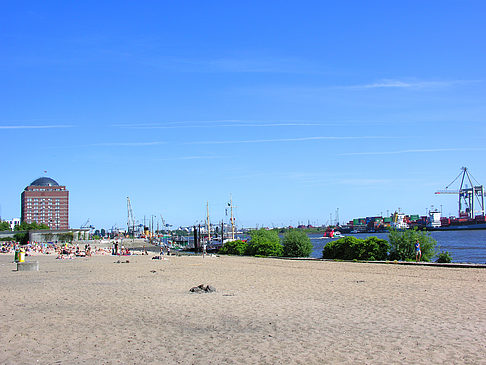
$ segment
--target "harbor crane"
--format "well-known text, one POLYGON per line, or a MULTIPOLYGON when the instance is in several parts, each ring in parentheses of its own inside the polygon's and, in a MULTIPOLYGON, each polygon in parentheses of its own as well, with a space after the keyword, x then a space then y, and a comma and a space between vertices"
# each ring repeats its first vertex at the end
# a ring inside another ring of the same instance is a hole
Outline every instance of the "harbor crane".
POLYGON ((135 233, 135 221, 131 204, 130 199, 131 198, 127 197, 127 231, 128 235, 132 234, 134 237, 135 233))
POLYGON ((173 226, 172 225, 167 223, 163 217, 161 213, 160 216, 162 224, 162 228, 165 229, 171 229, 169 228, 173 226))
POLYGON ((458 195, 458 207, 459 217, 464 217, 466 216, 471 219, 475 218, 476 212, 483 217, 485 213, 484 198, 485 195, 484 190, 484 186, 479 184, 479 183, 469 172, 467 167, 462 167, 459 174, 450 184, 446 186, 444 190, 440 190, 434 193, 437 194, 451 194, 458 195), (461 180, 459 190, 447 190, 452 185, 459 179, 461 180), (473 183, 473 179, 477 183, 476 187, 473 183))
POLYGON ((89 224, 90 223, 90 219, 88 218, 86 222, 82 225, 81 226, 80 228, 83 229, 89 229, 90 231, 90 235, 92 232, 95 228, 94 226, 89 224))

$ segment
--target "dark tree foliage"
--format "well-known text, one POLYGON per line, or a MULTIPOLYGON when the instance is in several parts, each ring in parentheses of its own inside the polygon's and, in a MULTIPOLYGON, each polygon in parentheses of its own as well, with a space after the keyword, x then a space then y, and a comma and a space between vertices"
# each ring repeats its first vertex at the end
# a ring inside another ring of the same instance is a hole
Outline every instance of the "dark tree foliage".
POLYGON ((263 229, 252 231, 250 233, 251 240, 248 244, 246 254, 253 256, 282 256, 283 250, 278 233, 274 231, 270 231, 263 229))
POLYGON ((10 228, 10 224, 8 222, 4 221, 0 221, 0 231, 8 231, 12 230, 10 228))
POLYGON ((439 253, 436 262, 441 263, 451 263, 452 261, 452 257, 448 251, 443 251, 439 253))
POLYGON ((437 244, 436 240, 431 237, 429 233, 411 229, 403 231, 393 230, 389 231, 388 239, 390 243, 390 254, 389 256, 391 260, 397 260, 406 261, 415 260, 415 244, 418 239, 420 243, 422 255, 421 260, 424 261, 431 261, 433 257, 437 254, 436 248, 437 244))
POLYGON ((18 233, 14 234, 14 240, 22 245, 24 245, 28 243, 29 235, 27 232, 22 232, 24 233, 18 233))
POLYGON ((374 237, 369 237, 365 239, 359 239, 355 237, 349 236, 327 243, 323 250, 323 258, 328 259, 357 260, 367 260, 371 261, 376 260, 386 260, 388 253, 389 245, 388 241, 374 237))
POLYGON ((29 223, 28 223, 24 221, 19 225, 15 226, 15 231, 20 231, 39 230, 43 230, 50 229, 50 227, 43 223, 39 224, 35 222, 29 223))
POLYGON ((245 255, 247 250, 247 243, 240 240, 234 240, 236 241, 232 241, 226 242, 224 243, 222 248, 218 252, 222 254, 239 255, 245 255))
POLYGON ((311 254, 313 246, 309 238, 305 232, 296 230, 294 231, 290 231, 285 234, 283 238, 283 255, 287 257, 307 257, 311 254))

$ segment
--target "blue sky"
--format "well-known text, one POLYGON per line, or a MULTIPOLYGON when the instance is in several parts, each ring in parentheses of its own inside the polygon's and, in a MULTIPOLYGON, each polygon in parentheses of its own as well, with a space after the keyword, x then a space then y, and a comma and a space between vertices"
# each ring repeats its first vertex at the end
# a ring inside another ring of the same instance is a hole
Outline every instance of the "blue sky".
POLYGON ((341 221, 398 210, 423 215, 430 206, 442 206, 444 214, 457 214, 455 196, 436 196, 433 192, 446 186, 466 165, 477 180, 486 185, 485 155, 486 69, 486 4, 482 1, 288 1, 249 1, 241 2, 203 1, 104 2, 6 1, 0 6, 0 114, 2 170, 0 205, 2 219, 20 216, 20 192, 38 176, 48 175, 70 190, 70 225, 77 228, 88 219, 98 228, 126 225, 126 196, 131 199, 136 220, 160 214, 172 225, 189 225, 204 219, 207 200, 214 223, 224 218, 224 207, 232 193, 239 225, 285 225, 306 222, 325 224, 338 207, 341 221))

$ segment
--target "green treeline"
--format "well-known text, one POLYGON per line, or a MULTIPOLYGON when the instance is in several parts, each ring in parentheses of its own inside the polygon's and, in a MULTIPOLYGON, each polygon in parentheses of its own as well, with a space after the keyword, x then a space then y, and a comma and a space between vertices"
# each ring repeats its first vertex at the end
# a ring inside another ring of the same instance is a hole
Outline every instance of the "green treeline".
MULTIPOLYGON (((421 261, 430 261, 438 254, 437 249, 437 242, 426 232, 415 230, 407 230, 403 231, 393 230, 389 230, 388 240, 380 239, 376 237, 369 237, 365 239, 361 239, 351 236, 347 236, 337 240, 329 242, 324 248, 322 257, 326 259, 357 260, 373 261, 380 260, 414 261, 416 257, 415 245, 417 241, 420 243, 421 255, 421 261)), ((445 252, 439 255, 439 261, 443 259, 445 252)), ((447 252, 448 262, 450 262, 450 256, 447 252)))
MULTIPOLYGON (((364 239, 348 236, 335 240, 329 241, 323 249, 322 258, 328 259, 373 261, 392 260, 408 261, 415 260, 415 244, 418 239, 420 243, 422 261, 430 261, 438 255, 438 262, 450 262, 451 258, 448 252, 437 253, 437 242, 426 232, 415 230, 397 231, 392 229, 389 233, 388 240, 371 237, 364 239)), ((301 230, 289 230, 281 239, 276 230, 259 229, 250 232, 250 238, 249 242, 239 241, 226 242, 220 250, 221 254, 261 256, 308 257, 312 251, 313 247, 307 234, 301 230)))
POLYGON ((312 244, 307 234, 301 231, 292 231, 285 233, 281 240, 276 230, 270 230, 260 229, 249 232, 250 238, 249 242, 237 241, 226 242, 218 253, 224 254, 258 256, 274 256, 297 257, 308 257, 312 251, 312 244))
MULTIPOLYGON (((9 240, 13 238, 14 240, 23 244, 27 244, 29 236, 28 231, 33 230, 50 230, 49 226, 43 223, 39 224, 35 222, 29 223, 25 222, 21 222, 21 224, 15 226, 14 231, 18 233, 16 233, 11 237, 7 237, 1 240, 9 240), (20 231, 26 231, 24 232, 18 232, 20 231)), ((0 231, 11 231, 9 223, 4 221, 0 221, 0 231)))

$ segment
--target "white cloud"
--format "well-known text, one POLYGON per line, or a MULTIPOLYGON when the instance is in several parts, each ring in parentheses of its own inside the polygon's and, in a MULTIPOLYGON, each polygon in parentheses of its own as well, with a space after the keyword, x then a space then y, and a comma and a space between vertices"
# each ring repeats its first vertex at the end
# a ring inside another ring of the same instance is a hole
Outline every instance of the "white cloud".
POLYGON ((285 142, 313 141, 324 140, 347 140, 370 139, 384 139, 397 138, 399 137, 367 136, 359 136, 355 137, 351 136, 315 136, 313 137, 285 138, 275 139, 267 139, 245 140, 237 140, 215 141, 205 141, 187 142, 187 144, 233 144, 256 143, 262 143, 285 142))
POLYGON ((163 144, 166 142, 160 142, 154 141, 156 142, 114 142, 100 143, 90 145, 92 146, 120 146, 133 147, 146 146, 150 146, 163 144))
POLYGON ((388 79, 386 79, 381 81, 369 84, 357 85, 346 86, 343 88, 360 89, 389 88, 413 88, 417 89, 422 88, 426 88, 447 87, 459 84, 463 84, 470 83, 480 82, 480 80, 457 80, 435 81, 407 81, 388 79))
POLYGON ((156 161, 168 161, 187 160, 191 160, 210 159, 214 159, 225 158, 222 156, 178 156, 180 157, 166 158, 156 159, 156 161))
POLYGON ((352 185, 364 186, 365 185, 377 185, 388 184, 392 183, 392 180, 388 179, 371 179, 357 178, 355 179, 344 179, 340 181, 341 184, 352 185))
POLYGON ((202 122, 204 121, 171 122, 156 124, 117 124, 112 126, 117 127, 135 129, 167 129, 190 128, 241 128, 264 127, 281 127, 294 126, 298 127, 307 126, 321 126, 324 124, 312 122, 268 122, 264 121, 262 122, 256 121, 256 122, 232 120, 221 120, 219 121, 210 121, 202 122))
POLYGON ((485 151, 486 148, 478 147, 480 148, 449 148, 427 149, 412 149, 404 150, 388 151, 366 152, 354 152, 338 154, 340 156, 364 155, 392 155, 397 154, 420 153, 425 153, 448 152, 471 151, 485 151))
POLYGON ((0 129, 42 129, 61 128, 69 128, 74 127, 71 125, 9 125, 5 126, 0 126, 0 129))

